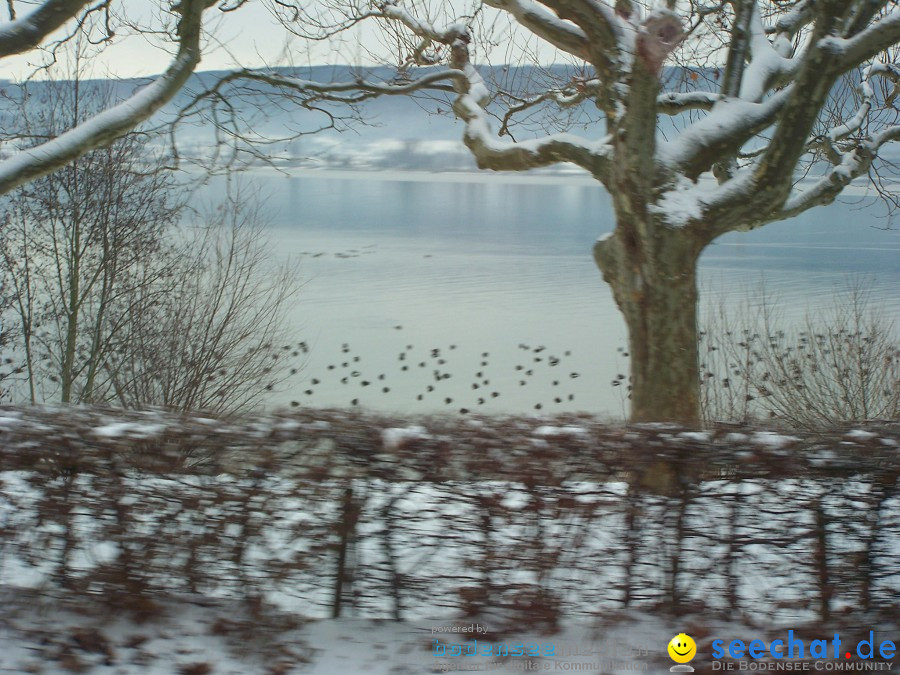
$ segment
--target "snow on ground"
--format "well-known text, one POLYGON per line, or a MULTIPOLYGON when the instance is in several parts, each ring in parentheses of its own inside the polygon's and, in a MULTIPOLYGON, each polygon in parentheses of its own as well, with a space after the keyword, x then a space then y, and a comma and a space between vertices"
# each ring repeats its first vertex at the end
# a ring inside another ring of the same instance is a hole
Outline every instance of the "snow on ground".
POLYGON ((493 634, 489 619, 475 621, 438 619, 410 622, 349 619, 308 621, 266 608, 253 615, 245 604, 186 596, 153 603, 160 615, 142 620, 122 613, 117 615, 95 601, 54 598, 29 590, 2 586, 0 590, 4 611, 0 621, 0 672, 29 673, 191 674, 308 673, 314 675, 403 675, 463 671, 506 673, 574 670, 580 672, 624 673, 638 671, 658 671, 671 665, 666 654, 666 644, 676 632, 693 631, 700 646, 711 641, 709 624, 701 620, 666 621, 643 613, 616 613, 564 628, 556 634, 493 634), (499 647, 513 653, 532 653, 538 656, 496 656, 499 647), (450 654, 467 648, 477 653, 469 656, 450 654), (491 656, 484 654, 490 644, 491 656))

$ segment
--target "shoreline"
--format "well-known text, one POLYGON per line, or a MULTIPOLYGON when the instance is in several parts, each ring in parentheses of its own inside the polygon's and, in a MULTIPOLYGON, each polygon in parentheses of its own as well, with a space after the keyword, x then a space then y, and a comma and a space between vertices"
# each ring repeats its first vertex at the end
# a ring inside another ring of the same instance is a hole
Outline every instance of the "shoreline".
POLYGON ((541 174, 537 173, 480 171, 475 172, 463 171, 434 172, 403 169, 392 170, 372 169, 345 169, 286 167, 261 167, 248 168, 246 173, 257 174, 275 174, 290 178, 314 177, 341 180, 359 180, 372 179, 384 181, 410 182, 479 183, 486 181, 511 184, 537 184, 579 186, 595 186, 599 189, 605 190, 602 184, 590 176, 577 173, 555 173, 541 174))
MULTIPOLYGON (((410 169, 394 169, 366 168, 339 169, 326 167, 318 168, 268 165, 247 167, 239 172, 270 177, 279 175, 288 178, 324 178, 336 180, 373 180, 403 182, 434 183, 479 183, 488 182, 515 185, 553 185, 587 187, 592 186, 604 191, 608 191, 601 183, 586 173, 576 169, 562 172, 526 172, 482 170, 466 171, 434 171, 410 169)), ((842 193, 838 199, 849 197, 860 198, 877 198, 872 192, 871 186, 850 184, 842 193)))

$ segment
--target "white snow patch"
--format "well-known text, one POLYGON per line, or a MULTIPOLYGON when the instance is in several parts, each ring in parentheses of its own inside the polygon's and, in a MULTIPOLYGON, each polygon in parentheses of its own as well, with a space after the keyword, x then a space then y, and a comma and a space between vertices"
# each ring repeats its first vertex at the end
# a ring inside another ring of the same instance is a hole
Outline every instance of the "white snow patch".
POLYGON ((697 152, 714 144, 722 139, 733 137, 763 120, 770 118, 774 110, 779 109, 791 92, 792 87, 788 86, 760 103, 731 98, 719 101, 706 115, 690 125, 680 134, 672 140, 660 142, 657 149, 657 157, 662 164, 678 168, 695 156, 697 152))
POLYGON ((714 181, 702 180, 696 183, 684 176, 679 176, 674 187, 663 194, 656 204, 650 206, 651 211, 662 214, 670 225, 677 227, 683 226, 692 221, 700 220, 703 216, 704 208, 718 185, 714 181))
POLYGON ((545 425, 536 428, 533 432, 533 435, 543 437, 571 436, 584 435, 588 433, 587 430, 582 427, 570 425, 559 427, 545 425))
MULTIPOLYGON (((207 664, 209 672, 240 675, 271 672, 278 659, 288 671, 315 675, 389 675, 467 670, 489 671, 503 675, 524 672, 527 663, 537 663, 541 670, 595 672, 593 665, 602 662, 610 675, 658 670, 662 661, 657 649, 684 627, 680 623, 645 612, 634 611, 615 615, 615 622, 607 626, 595 621, 565 621, 557 633, 550 635, 526 631, 502 634, 488 616, 466 621, 453 614, 417 621, 382 621, 348 618, 294 623, 286 616, 265 612, 260 619, 239 602, 188 596, 159 600, 163 615, 138 623, 124 614, 102 613, 96 604, 89 604, 90 614, 71 605, 16 589, 2 588, 2 600, 9 620, 0 625, 0 670, 11 672, 64 672, 55 657, 65 648, 87 672, 162 675, 181 672, 207 664), (518 644, 553 645, 552 655, 531 659, 512 657, 500 660, 482 655, 482 644, 518 644), (110 648, 94 652, 72 639, 77 633, 96 637, 97 643, 110 648), (462 657, 452 647, 469 644, 477 639, 478 654, 462 657), (468 627, 476 623, 485 634, 451 633, 454 627, 468 627), (616 653, 630 657, 610 658, 616 653)), ((712 632, 739 635, 753 633, 752 627, 711 621, 712 632)))
POLYGON ((118 422, 94 428, 92 433, 97 436, 107 438, 114 438, 122 436, 128 436, 142 438, 150 438, 156 436, 166 428, 164 424, 141 424, 130 422, 118 422))
POLYGON ((756 444, 765 446, 774 449, 779 449, 799 440, 798 438, 779 434, 774 432, 764 431, 753 433, 751 440, 756 444))
POLYGON ((777 47, 770 43, 763 25, 759 8, 755 6, 750 28, 750 44, 752 52, 752 59, 746 68, 741 83, 740 97, 746 100, 759 101, 763 99, 771 83, 780 73, 789 72, 795 69, 800 60, 794 61, 784 56, 785 47, 790 48, 790 44, 785 45, 783 40, 777 47))
POLYGON ((486 107, 491 102, 491 96, 489 91, 480 75, 472 64, 466 64, 464 72, 470 83, 469 95, 482 107, 486 107))
POLYGON ((16 426, 23 424, 22 423, 21 419, 11 416, 4 416, 0 418, 0 428, 8 428, 16 426))
POLYGON ((381 431, 383 445, 387 449, 395 450, 400 448, 406 441, 428 439, 430 435, 424 427, 416 425, 404 428, 388 428, 381 431))
POLYGON ((531 500, 530 496, 526 493, 518 491, 511 491, 504 496, 501 502, 504 508, 511 510, 520 510, 524 508, 529 504, 531 500))
POLYGON ((118 437, 124 435, 132 426, 132 424, 127 422, 120 422, 98 427, 93 430, 94 435, 110 438, 111 437, 118 437))

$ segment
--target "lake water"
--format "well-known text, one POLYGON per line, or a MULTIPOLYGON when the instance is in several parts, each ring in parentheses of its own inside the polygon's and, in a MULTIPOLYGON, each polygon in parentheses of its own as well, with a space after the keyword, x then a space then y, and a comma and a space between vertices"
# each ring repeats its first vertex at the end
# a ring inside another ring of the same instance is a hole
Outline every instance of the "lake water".
MULTIPOLYGON (((627 375, 627 361, 618 350, 626 346, 625 325, 590 255, 594 241, 613 227, 610 197, 601 187, 582 177, 475 174, 385 174, 306 171, 287 176, 262 172, 253 176, 265 198, 275 256, 299 256, 304 284, 289 321, 297 341, 306 340, 310 350, 300 375, 271 401, 273 405, 346 406, 354 403, 374 409, 398 412, 536 412, 586 411, 617 417, 623 416, 622 388, 609 384, 620 373, 627 375)), ((709 247, 700 262, 700 283, 706 297, 722 294, 731 302, 752 295, 763 277, 789 321, 827 305, 853 274, 873 282, 877 303, 893 317, 900 317, 900 230, 886 230, 875 209, 859 210, 859 204, 836 204, 753 232, 728 235, 709 247)))

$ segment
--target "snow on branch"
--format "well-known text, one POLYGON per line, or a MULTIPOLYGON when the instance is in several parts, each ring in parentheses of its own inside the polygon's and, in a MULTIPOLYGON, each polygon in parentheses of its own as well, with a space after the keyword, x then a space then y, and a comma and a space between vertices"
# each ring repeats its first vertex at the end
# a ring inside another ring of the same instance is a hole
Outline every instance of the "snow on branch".
POLYGON ((24 52, 39 45, 44 38, 68 21, 74 18, 82 8, 89 4, 88 0, 46 0, 43 4, 25 17, 13 20, 0 27, 0 58, 24 52))
POLYGON ((202 13, 208 4, 205 0, 185 0, 180 4, 181 18, 179 22, 179 50, 169 69, 155 80, 124 101, 92 117, 66 132, 38 146, 21 151, 0 163, 0 194, 4 194, 18 186, 62 167, 93 149, 110 143, 147 119, 169 101, 179 91, 201 60, 200 39, 202 13))
POLYGON ((659 95, 657 99, 657 108, 660 113, 670 115, 676 115, 691 110, 711 110, 715 104, 723 100, 723 95, 715 92, 694 91, 690 92, 669 92, 659 95))
POLYGON ((498 136, 510 135, 508 125, 513 116, 547 101, 553 101, 562 108, 568 108, 579 104, 590 96, 599 94, 601 83, 596 79, 579 79, 573 78, 573 81, 560 88, 551 88, 536 96, 526 99, 518 98, 509 93, 504 94, 517 102, 510 106, 504 114, 498 136))
POLYGON ((539 139, 516 142, 501 142, 492 132, 485 112, 470 95, 464 94, 454 102, 454 110, 466 123, 464 142, 474 155, 479 167, 485 169, 519 171, 566 162, 571 162, 587 170, 600 180, 605 181, 611 164, 612 156, 612 146, 608 141, 589 142, 573 134, 567 133, 555 134, 539 139))
POLYGON ((507 12, 520 24, 537 36, 565 52, 578 56, 583 57, 589 45, 589 41, 585 32, 577 26, 567 21, 562 20, 540 4, 531 0, 486 0, 485 4, 507 12))
POLYGON ((694 179, 724 157, 736 154, 746 142, 772 124, 788 99, 792 90, 790 86, 761 102, 750 102, 732 98, 724 98, 715 104, 708 115, 690 125, 675 139, 660 144, 657 153, 658 160, 672 169, 694 179))
POLYGON ((753 3, 749 29, 749 46, 751 59, 744 72, 741 84, 740 97, 745 100, 760 101, 776 83, 782 82, 794 72, 802 59, 798 57, 793 59, 786 56, 793 50, 790 41, 782 36, 776 36, 777 45, 770 42, 762 22, 759 5, 753 3))
POLYGON ((810 23, 814 17, 813 9, 814 5, 812 0, 800 0, 785 13, 780 16, 774 25, 766 29, 767 33, 772 34, 781 35, 787 38, 792 38, 806 25, 810 23))
POLYGON ((484 108, 490 101, 490 95, 476 69, 466 62, 463 67, 433 72, 411 81, 398 83, 383 83, 366 81, 361 79, 342 83, 321 83, 275 73, 246 70, 232 72, 222 77, 213 88, 199 95, 189 106, 195 106, 202 98, 215 98, 223 87, 229 83, 242 79, 264 83, 281 89, 294 91, 300 97, 300 105, 308 106, 317 101, 326 101, 355 104, 376 96, 404 95, 423 90, 457 91, 458 95, 453 108, 466 124, 465 141, 481 167, 499 170, 523 170, 564 162, 572 162, 599 177, 605 177, 612 152, 610 145, 605 142, 590 142, 571 134, 558 134, 536 140, 520 142, 502 141, 491 131, 487 113, 484 108))
POLYGON ((608 139, 598 142, 591 142, 569 133, 554 134, 543 138, 519 142, 502 142, 493 132, 485 109, 491 97, 480 75, 468 60, 468 46, 460 39, 453 44, 454 65, 464 74, 465 79, 457 84, 458 95, 453 105, 454 110, 466 125, 464 142, 474 156, 479 167, 484 169, 520 171, 565 162, 571 162, 585 169, 603 183, 607 180, 613 152, 611 143, 608 139))
POLYGON ((852 118, 846 122, 830 130, 824 137, 827 144, 827 149, 835 164, 841 160, 837 144, 842 140, 859 132, 867 120, 873 105, 874 93, 871 82, 872 77, 877 75, 892 80, 896 86, 900 86, 900 67, 892 64, 873 64, 867 68, 858 88, 862 99, 862 103, 852 118))
POLYGON ((397 0, 386 0, 381 7, 381 17, 397 21, 403 24, 419 37, 449 45, 465 27, 455 25, 443 30, 437 29, 433 24, 419 19, 398 5, 397 0))
MULTIPOLYGON (((828 171, 812 180, 801 181, 794 185, 783 201, 764 205, 750 197, 758 187, 758 161, 740 171, 732 178, 714 189, 704 188, 702 184, 693 187, 687 182, 680 186, 683 194, 677 196, 680 203, 689 203, 688 196, 697 201, 689 215, 696 222, 711 218, 717 225, 708 230, 711 238, 740 229, 749 229, 796 216, 815 206, 826 205, 834 201, 847 186, 870 170, 881 149, 886 143, 900 141, 900 124, 888 127, 854 142, 851 148, 839 154, 828 171), (732 218, 722 217, 731 212, 732 218)), ((839 152, 836 146, 832 152, 839 152)))
POLYGON ((600 61, 599 65, 616 61, 619 57, 621 28, 619 19, 611 7, 602 2, 591 0, 542 0, 542 3, 554 11, 562 19, 570 21, 579 27, 588 38, 587 50, 592 57, 590 61, 600 61))
POLYGON ((818 43, 819 49, 836 59, 843 71, 870 60, 883 51, 900 42, 900 7, 895 3, 893 8, 882 17, 854 36, 846 39, 833 36, 823 37, 818 43))
POLYGON ((796 216, 812 207, 831 203, 852 181, 866 174, 870 169, 881 147, 887 143, 900 140, 900 125, 888 127, 856 144, 853 150, 840 154, 840 162, 835 165, 823 176, 810 185, 800 184, 796 186, 778 213, 770 220, 779 220, 796 216))
MULTIPOLYGON (((605 142, 590 142, 568 133, 552 135, 541 139, 522 142, 503 142, 492 131, 485 108, 491 100, 491 95, 477 70, 469 61, 468 46, 470 39, 466 26, 454 24, 445 29, 440 29, 413 16, 392 0, 381 7, 384 16, 402 23, 420 37, 450 45, 453 69, 428 75, 408 83, 382 85, 360 81, 345 85, 337 85, 347 91, 353 89, 374 95, 402 94, 431 86, 440 81, 451 80, 458 95, 454 103, 454 110, 466 125, 464 141, 475 157, 479 167, 497 170, 525 170, 569 161, 585 169, 601 180, 605 180, 612 151, 611 146, 605 142)), ((512 12, 534 11, 536 6, 526 0, 501 0, 490 4, 512 12)), ((541 9, 545 18, 558 34, 565 29, 571 36, 573 28, 541 9)), ((581 92, 560 92, 545 95, 543 100, 552 97, 562 103, 569 99, 574 103, 581 99, 581 92)), ((290 86, 305 87, 310 90, 317 89, 325 96, 335 91, 334 85, 321 85, 314 83, 295 84, 286 82, 290 86)), ((539 102, 525 102, 526 108, 539 102)))

